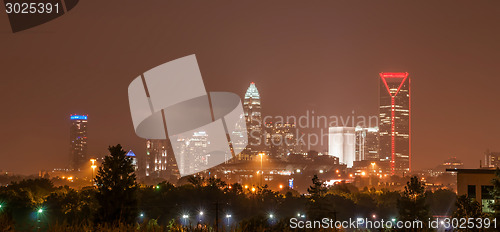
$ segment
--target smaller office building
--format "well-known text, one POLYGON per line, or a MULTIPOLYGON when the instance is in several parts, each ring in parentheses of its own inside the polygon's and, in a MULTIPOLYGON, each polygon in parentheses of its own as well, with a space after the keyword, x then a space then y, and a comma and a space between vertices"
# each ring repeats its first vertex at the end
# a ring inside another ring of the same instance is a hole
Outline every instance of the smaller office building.
POLYGON ((488 213, 492 213, 495 211, 492 207, 494 203, 494 198, 492 194, 493 188, 492 180, 495 178, 495 169, 446 169, 447 172, 457 172, 457 192, 458 196, 466 195, 473 200, 478 201, 482 206, 483 212, 488 213))

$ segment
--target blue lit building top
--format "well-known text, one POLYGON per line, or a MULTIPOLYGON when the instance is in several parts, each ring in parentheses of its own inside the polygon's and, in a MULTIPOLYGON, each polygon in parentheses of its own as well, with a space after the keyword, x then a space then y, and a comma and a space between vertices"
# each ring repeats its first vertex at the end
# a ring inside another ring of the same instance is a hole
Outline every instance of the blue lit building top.
POLYGON ((70 119, 73 120, 87 120, 87 117, 89 116, 85 115, 71 115, 70 119))
POLYGON ((135 157, 136 156, 135 153, 132 152, 132 150, 128 150, 130 151, 126 154, 126 156, 131 157, 135 157))

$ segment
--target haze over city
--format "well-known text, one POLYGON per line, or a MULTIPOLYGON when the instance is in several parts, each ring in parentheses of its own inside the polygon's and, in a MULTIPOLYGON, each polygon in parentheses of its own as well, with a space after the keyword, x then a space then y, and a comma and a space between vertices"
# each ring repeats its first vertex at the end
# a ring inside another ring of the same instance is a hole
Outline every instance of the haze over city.
MULTIPOLYGON (((499 151, 500 110, 497 91, 499 67, 500 33, 497 29, 500 13, 500 3, 478 3, 471 5, 464 1, 442 1, 430 7, 424 2, 370 1, 359 3, 325 1, 320 4, 306 4, 301 1, 275 1, 271 3, 172 3, 160 2, 153 6, 137 3, 99 2, 100 8, 83 0, 74 11, 60 19, 23 32, 11 34, 6 15, 0 21, 2 74, 0 139, 2 143, 0 170, 24 174, 66 167, 69 163, 69 114, 89 114, 88 137, 89 154, 99 156, 106 155, 108 146, 119 143, 139 155, 145 155, 145 140, 136 136, 131 119, 127 93, 128 84, 144 71, 171 60, 191 54, 196 54, 207 91, 231 91, 243 96, 250 82, 255 82, 261 96, 263 115, 300 116, 313 109, 316 115, 337 116, 364 115, 378 115, 379 72, 408 72, 412 80, 412 164, 414 169, 430 168, 453 156, 463 161, 466 167, 477 168, 486 150, 499 151)), ((325 145, 312 148, 320 152, 328 150, 325 145)))

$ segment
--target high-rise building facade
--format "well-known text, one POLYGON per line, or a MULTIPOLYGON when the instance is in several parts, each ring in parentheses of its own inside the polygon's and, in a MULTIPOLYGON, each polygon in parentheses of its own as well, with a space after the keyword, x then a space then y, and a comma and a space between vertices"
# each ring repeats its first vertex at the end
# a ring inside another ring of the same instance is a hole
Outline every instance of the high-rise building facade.
POLYGON ((146 140, 146 156, 145 175, 148 176, 163 178, 170 180, 179 179, 179 174, 178 169, 174 154, 169 141, 165 140, 161 140, 146 140))
POLYGON ((500 152, 492 152, 488 150, 488 151, 485 152, 485 162, 484 167, 494 168, 499 167, 500 167, 500 152))
POLYGON ((274 123, 270 122, 265 124, 265 137, 266 145, 270 154, 276 157, 282 158, 287 155, 292 154, 298 152, 297 135, 297 129, 294 123, 274 123))
POLYGON ((70 115, 71 124, 70 131, 70 168, 75 170, 79 170, 83 168, 87 163, 89 161, 87 151, 87 123, 88 115, 79 115, 73 114, 75 115, 70 115))
POLYGON ((351 168, 355 160, 355 148, 356 150, 355 142, 356 144, 355 137, 355 127, 329 127, 328 146, 329 147, 328 154, 334 156, 338 158, 340 164, 346 164, 347 168, 351 168))
POLYGON ((130 150, 126 153, 126 157, 130 158, 132 160, 132 164, 134 168, 135 171, 139 170, 138 169, 138 165, 137 158, 135 154, 132 150, 130 150))
POLYGON ((358 126, 355 129, 356 142, 355 161, 360 161, 364 160, 377 161, 379 160, 379 154, 378 156, 379 148, 379 131, 378 127, 373 127, 365 128, 358 126))
POLYGON ((253 81, 248 88, 245 94, 244 98, 243 107, 246 120, 246 124, 248 132, 248 144, 244 152, 244 153, 253 155, 257 153, 262 150, 264 142, 263 139, 263 130, 261 108, 261 99, 258 91, 253 81))
POLYGON ((411 171, 411 109, 410 78, 407 73, 380 73, 380 77, 379 120, 380 141, 379 146, 379 154, 380 158, 390 160, 391 175, 403 175, 411 171))

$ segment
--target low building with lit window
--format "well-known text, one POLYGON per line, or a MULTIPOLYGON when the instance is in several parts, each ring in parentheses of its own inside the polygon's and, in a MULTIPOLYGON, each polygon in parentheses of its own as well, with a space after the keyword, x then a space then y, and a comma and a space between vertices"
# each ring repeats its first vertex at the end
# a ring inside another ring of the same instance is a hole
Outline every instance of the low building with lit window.
POLYGON ((494 198, 492 194, 493 188, 492 180, 495 178, 495 169, 446 169, 447 172, 457 172, 457 196, 466 195, 472 200, 478 201, 481 205, 484 213, 490 213, 494 212, 492 207, 494 203, 494 198))

